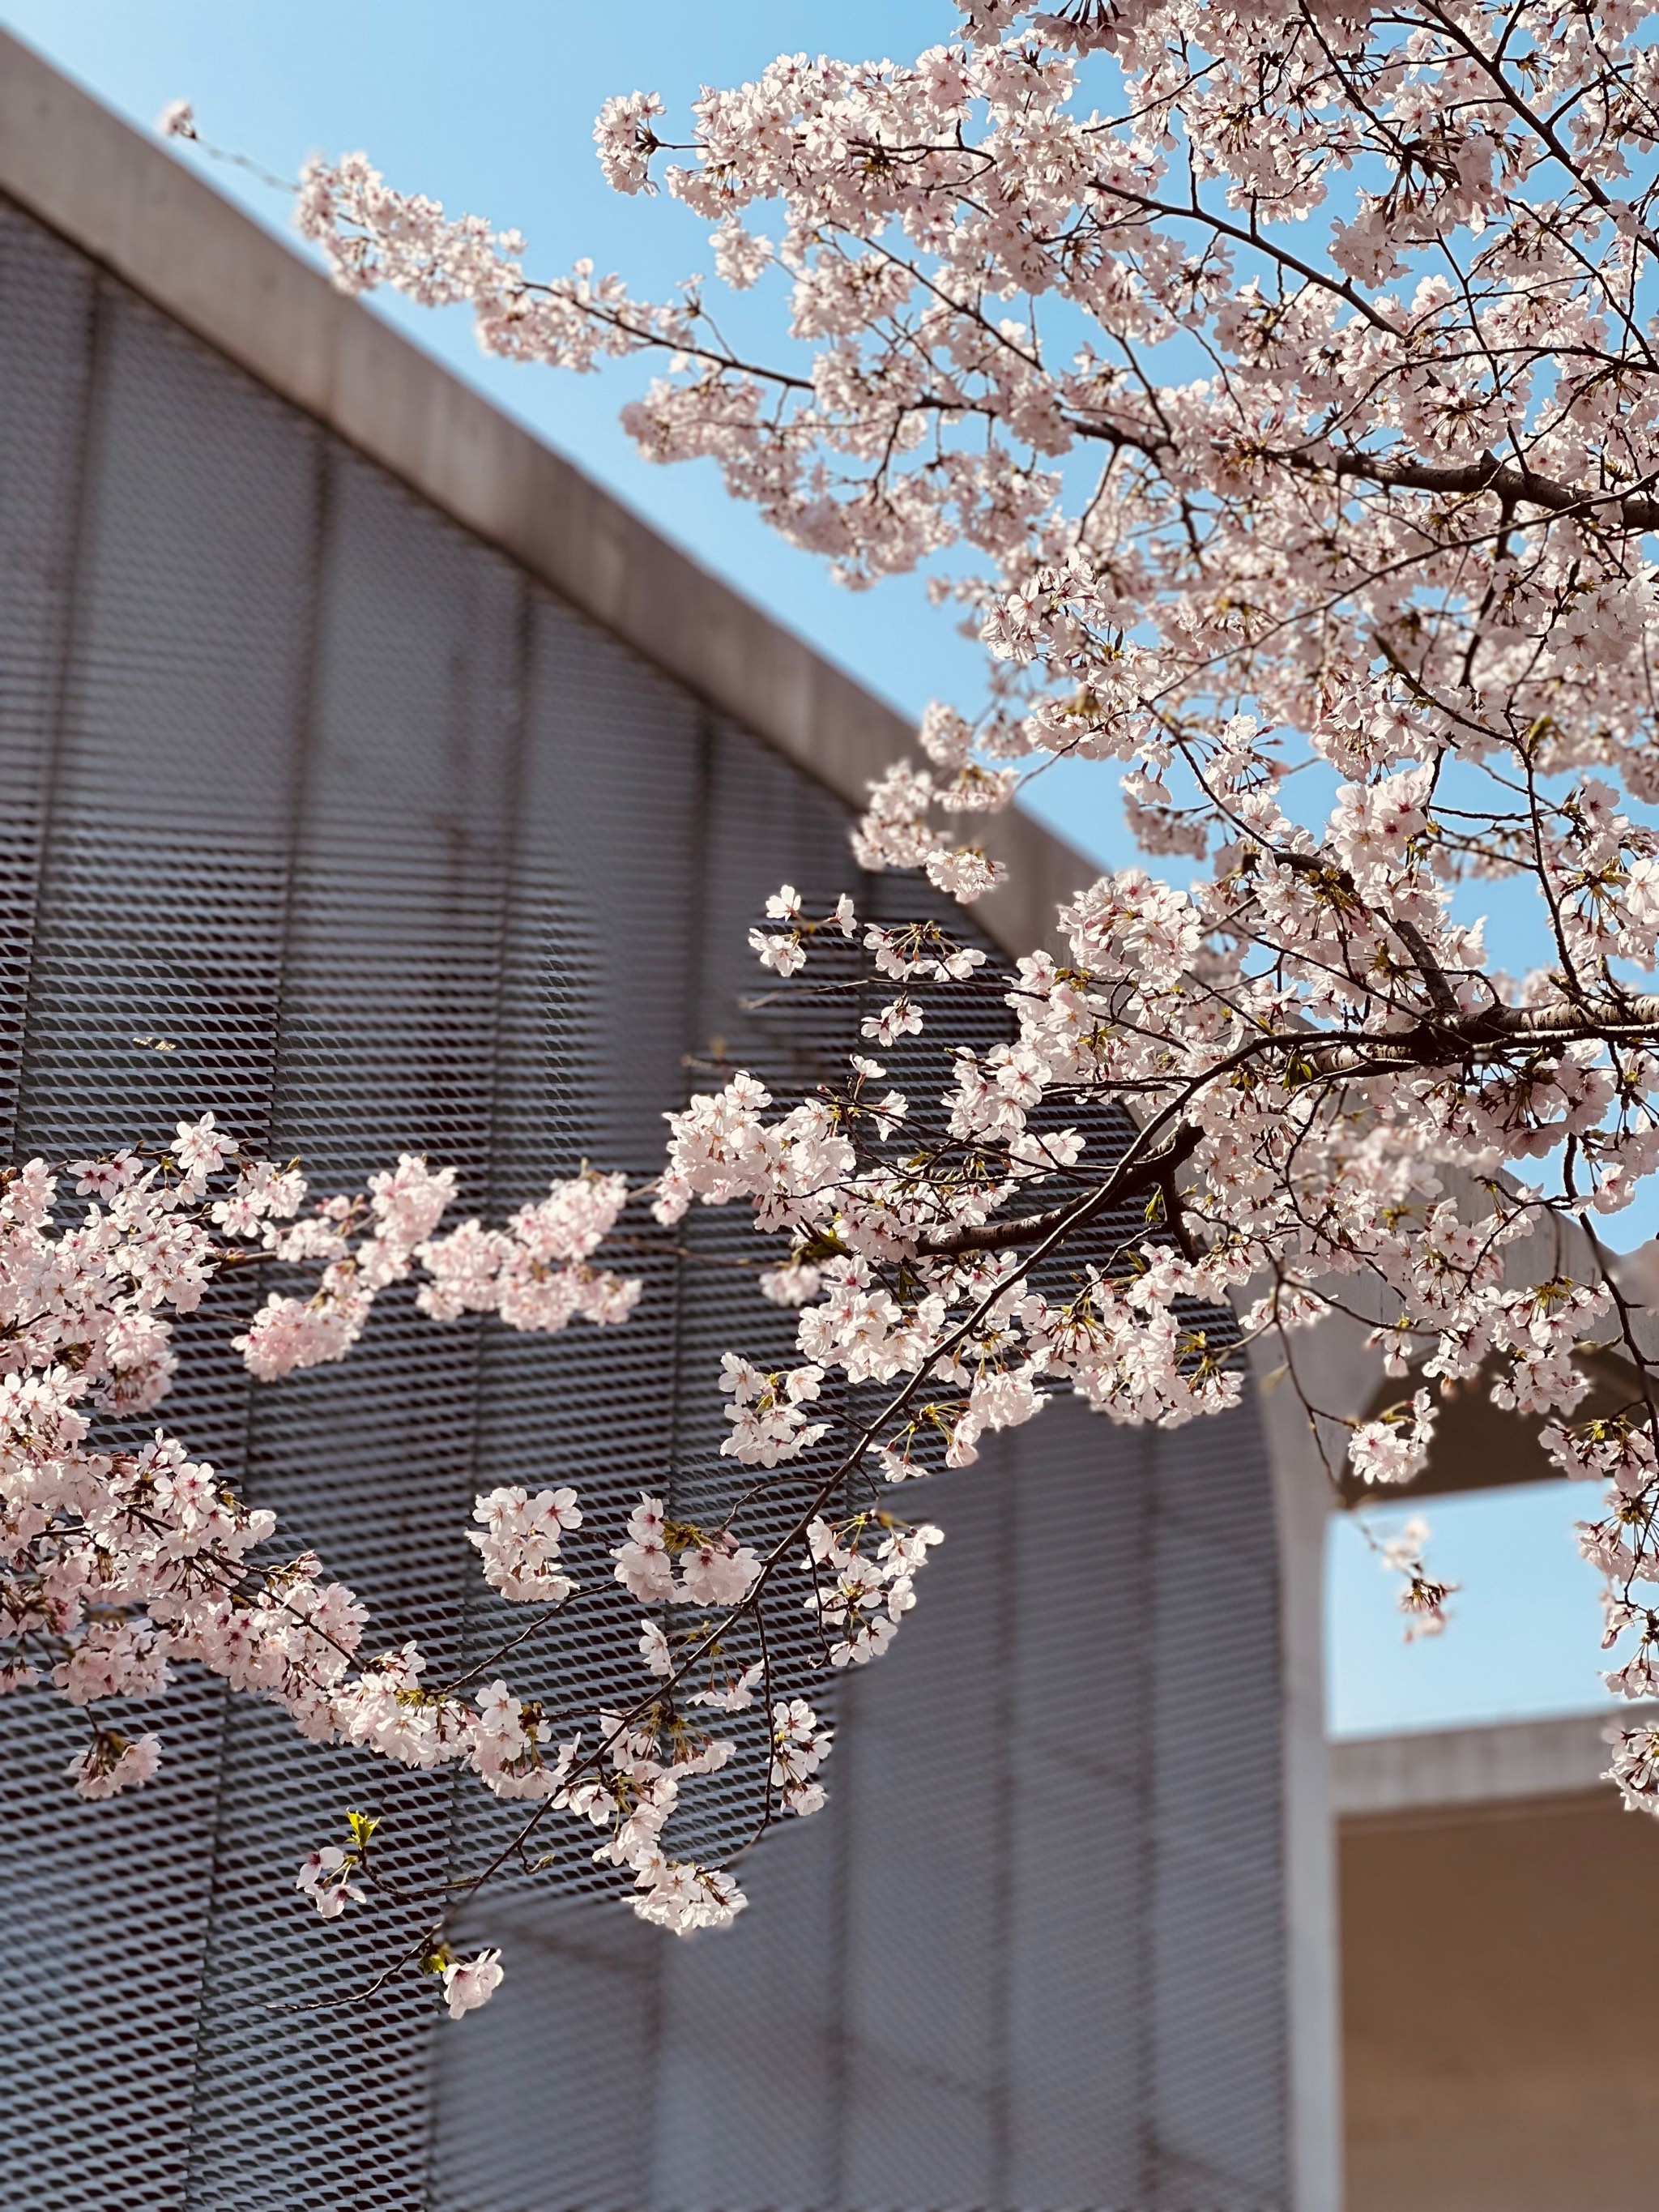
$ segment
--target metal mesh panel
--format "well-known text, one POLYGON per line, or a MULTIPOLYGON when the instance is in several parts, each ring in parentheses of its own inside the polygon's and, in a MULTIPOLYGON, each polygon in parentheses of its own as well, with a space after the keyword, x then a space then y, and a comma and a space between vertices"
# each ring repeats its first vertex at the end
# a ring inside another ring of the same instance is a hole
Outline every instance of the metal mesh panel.
MULTIPOLYGON (((67 526, 41 595, 61 642, 49 765, 41 777, 41 838, 27 969, 8 999, 21 1055, 8 1101, 15 1145, 53 1156, 157 1125, 212 1097, 257 1139, 269 1079, 295 652, 305 624, 310 556, 307 433, 252 385, 191 373, 200 355, 155 317, 107 291, 63 331, 62 384, 83 393, 73 481, 64 457, 57 491, 67 526)), ((108 2202, 110 2146, 120 2145, 122 2199, 136 2207, 184 2203, 202 1956, 213 1879, 221 1691, 191 1683, 173 1702, 163 1779, 110 1822, 75 1820, 62 1772, 78 1730, 43 1697, 13 1701, 15 1811, 35 1827, 5 1957, 14 2014, 36 2023, 27 2063, 12 2077, 29 2111, 63 2115, 63 2133, 32 2124, 11 2133, 7 2183, 21 2203, 108 2202)), ((200 1452, 233 1468, 242 1464, 247 1391, 228 1346, 229 1304, 216 1291, 182 1333, 187 1378, 171 1412, 200 1452)), ((11 269, 75 268, 21 223, 10 224, 3 322, 16 344, 39 283, 13 296, 11 269)), ((44 376, 8 392, 2 412, 21 447, 51 444, 59 401, 44 376)))
POLYGON ((33 227, 6 219, 0 210, 0 751, 8 800, 0 818, 0 1103, 5 1143, 12 1147, 35 899, 54 738, 61 719, 70 630, 68 576, 75 559, 80 527, 80 452, 86 429, 94 283, 90 270, 53 246, 33 227))
MULTIPOLYGON (((495 982, 505 888, 507 808, 515 737, 519 589, 513 574, 349 456, 332 464, 301 818, 291 876, 273 1112, 275 1147, 347 1188, 400 1148, 429 1149, 481 1202, 489 1188, 495 982)), ((305 1851, 333 1835, 344 1803, 382 1814, 399 1883, 428 1891, 445 1873, 450 1786, 443 1778, 401 1774, 361 1752, 315 1754, 276 1711, 232 1700, 197 2090, 195 2194, 205 2204, 346 2201, 371 2175, 377 2203, 419 2201, 425 2144, 409 2112, 421 2100, 429 1993, 405 1977, 347 2014, 268 2012, 272 1997, 344 1995, 431 1924, 421 1906, 337 1931, 286 1924, 270 1903, 305 1851), (242 2118, 257 2106, 265 2141, 305 2142, 305 2183, 250 2167, 242 2118)), ((416 1312, 408 1287, 389 1297, 349 1366, 253 1393, 248 1465, 260 1499, 370 1603, 377 1647, 415 1636, 436 1673, 459 1663, 477 1390, 475 1328, 436 1329, 416 1312)))
MULTIPOLYGON (((923 1495, 950 1537, 892 1657, 844 1689, 829 1809, 744 1863, 753 1907, 731 1934, 677 1945, 583 1892, 617 1888, 568 1837, 550 1876, 481 1899, 473 1932, 510 1946, 508 1980, 487 2011, 437 2035, 431 1988, 407 1981, 332 2011, 386 1957, 387 1921, 323 1928, 283 1887, 346 1802, 385 1814, 399 1875, 416 1885, 498 1842, 512 1822, 479 1792, 299 1743, 283 1715, 197 1683, 169 1696, 163 1775, 135 1797, 79 1808, 61 1779, 76 1732, 46 1697, 9 1701, 3 1966, 17 2047, 7 2075, 8 2203, 82 2212, 333 2207, 514 2212, 545 2208, 1002 2204, 1265 2208, 1285 2201, 1277 1629, 1267 1480, 1250 1413, 1149 1441, 1066 1405, 923 1495), (1216 1735, 1206 1613, 1229 1621, 1227 1732, 1216 1735), (1216 1558, 1214 1526, 1262 1536, 1216 1558)), ((859 1008, 845 999, 769 1012, 744 934, 763 896, 787 878, 817 902, 850 883, 842 810, 746 732, 709 722, 696 702, 19 215, 0 204, 0 1120, 13 1146, 62 1155, 216 1105, 228 1126, 347 1185, 403 1146, 457 1163, 465 1212, 510 1208, 583 1159, 649 1173, 660 1158, 661 1110, 736 1059, 789 1085, 840 1066, 859 1008)), ((793 1324, 753 1298, 740 1214, 698 1209, 682 1232, 697 1260, 641 1254, 647 1295, 628 1329, 546 1339, 426 1322, 392 1295, 347 1367, 252 1391, 225 1342, 249 1290, 216 1290, 185 1332, 185 1378, 166 1417, 366 1595, 382 1643, 418 1635, 439 1666, 487 1650, 508 1615, 483 1589, 462 1534, 474 1488, 573 1480, 592 1516, 571 1555, 589 1581, 632 1498, 676 1476, 675 1508, 695 1516, 728 1485, 714 1375, 724 1349, 782 1359, 793 1324)), ((514 1663, 514 1685, 577 1708, 634 1663, 629 1633, 599 1656, 574 1613, 514 1663)), ((756 1715, 739 1759, 676 1819, 682 1847, 725 1850, 745 1832, 760 1752, 756 1715)), ((905 917, 932 895, 890 879, 861 887, 860 909, 905 917)), ((1006 1010, 964 1003, 929 1034, 1000 1035, 1006 1010)), ((775 1622, 781 1648, 806 1633, 792 1593, 775 1622)))
POLYGON ((511 1947, 508 1979, 488 2010, 440 2045, 438 2202, 448 2212, 573 2212, 602 2207, 703 2208, 1115 2207, 1121 2212, 1270 2212, 1285 2203, 1278 1717, 1271 1547, 1217 1573, 1213 1530, 1265 1522, 1268 1470, 1249 1410, 1162 1437, 1121 1430, 1065 1401, 919 1496, 948 1535, 892 1654, 842 1686, 826 1811, 774 1838, 744 1871, 752 1905, 731 1933, 673 1945, 558 1903, 480 1905, 476 1932, 511 1947), (1211 1618, 1229 1623, 1225 1730, 1216 1728, 1211 1618), (538 2143, 522 2115, 545 2113, 538 2143))

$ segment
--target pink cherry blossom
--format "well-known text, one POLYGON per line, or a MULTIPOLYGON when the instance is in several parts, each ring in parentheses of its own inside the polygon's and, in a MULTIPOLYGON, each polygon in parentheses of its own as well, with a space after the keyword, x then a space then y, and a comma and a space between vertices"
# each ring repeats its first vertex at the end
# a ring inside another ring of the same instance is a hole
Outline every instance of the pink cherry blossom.
MULTIPOLYGON (((736 1068, 665 1112, 665 1161, 648 1188, 585 1164, 505 1223, 439 1226, 455 1182, 415 1155, 317 1206, 296 1170, 242 1157, 204 1114, 167 1149, 14 1169, 0 1191, 0 1484, 14 1554, 5 1676, 76 1699, 156 1694, 191 1663, 283 1705, 307 1734, 472 1779, 586 1829, 646 1919, 678 1931, 728 1923, 744 1900, 729 1873, 673 1853, 679 1799, 745 1747, 770 1816, 812 1809, 830 1746, 810 1673, 762 1638, 785 1605, 823 1668, 866 1664, 902 1628, 939 1529, 892 1514, 890 1484, 963 1464, 1064 1392, 1115 1421, 1173 1427, 1237 1405, 1253 1347, 1279 1371, 1333 1479, 1406 1491, 1429 1464, 1444 1397, 1473 1389, 1534 1420, 1560 1469, 1595 1486, 1579 1541, 1603 1584, 1608 1684, 1630 1697, 1659 1692, 1659 1339, 1595 1231, 1659 1170, 1659 775, 1653 740, 1659 461, 1651 313, 1659 215, 1653 52, 1644 9, 1539 0, 1419 14, 967 0, 915 62, 785 55, 745 85, 706 88, 684 125, 648 91, 608 100, 594 142, 617 190, 670 197, 709 234, 705 270, 749 295, 739 352, 701 280, 653 301, 588 263, 538 276, 525 238, 388 182, 362 154, 307 167, 297 216, 341 286, 469 311, 489 352, 562 369, 643 371, 623 422, 647 459, 713 461, 731 492, 854 586, 915 570, 985 653, 980 695, 923 714, 913 757, 877 763, 848 862, 919 874, 915 920, 872 920, 785 883, 749 919, 762 1005, 836 1005, 872 1051, 818 1060, 795 1091, 736 1068), (362 1607, 313 1560, 276 1575, 249 1559, 274 1531, 178 1438, 117 1451, 99 1424, 162 1402, 173 1378, 171 1334, 234 1247, 286 1271, 234 1340, 263 1381, 348 1355, 398 1281, 437 1322, 479 1313, 542 1334, 625 1321, 648 1280, 601 1264, 643 1242, 692 1270, 677 1227, 696 1205, 740 1207, 763 1244, 756 1341, 722 1352, 729 1486, 690 1521, 681 1467, 628 1468, 644 1494, 625 1524, 587 1528, 565 1490, 489 1492, 468 1533, 502 1602, 566 1605, 628 1674, 566 1728, 511 1686, 511 1644, 447 1684, 407 1638, 365 1659, 362 1607), (1148 866, 1083 871, 1030 951, 1004 963, 939 913, 1003 899, 995 820, 1036 775, 1109 775, 1148 866), (1360 1408, 1311 1395, 1297 1352, 1316 1328, 1350 1331, 1395 1390, 1360 1408), (1496 883, 1532 914, 1530 967, 1509 974, 1481 915, 1496 883), (1617 1346, 1629 1401, 1585 1419, 1591 1348, 1617 1346), (771 1350, 782 1307, 794 1314, 796 1364, 771 1350), (55 1226, 65 1174, 86 1214, 55 1226)), ((1439 1632, 1451 1597, 1415 1522, 1377 1542, 1413 1635, 1439 1632)), ((1631 1730, 1611 1759, 1626 1802, 1659 1810, 1651 1732, 1631 1730)))
POLYGON ((441 1977, 449 2017, 455 2021, 487 2002, 500 1985, 504 1974, 500 1949, 486 1949, 470 1960, 453 1960, 442 1966, 441 1977))

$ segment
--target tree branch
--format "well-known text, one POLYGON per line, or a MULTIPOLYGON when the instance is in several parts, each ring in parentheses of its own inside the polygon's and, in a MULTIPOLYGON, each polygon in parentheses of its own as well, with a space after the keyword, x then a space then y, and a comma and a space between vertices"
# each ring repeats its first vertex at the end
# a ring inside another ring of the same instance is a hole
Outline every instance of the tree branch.
POLYGON ((1168 1146, 1120 1174, 1115 1170, 1080 1207, 1074 1202, 1041 1213, 996 1223, 969 1225, 922 1243, 919 1255, 925 1258, 953 1256, 971 1252, 1007 1250, 1046 1237, 1062 1225, 1079 1230, 1118 1201, 1161 1190, 1168 1196, 1174 1172, 1194 1152, 1203 1132, 1191 1123, 1180 1128, 1168 1146))
POLYGON ((1637 532, 1659 529, 1659 499, 1635 491, 1598 491, 1572 488, 1522 465, 1501 461, 1486 451, 1473 462, 1455 465, 1392 460, 1355 451, 1323 456, 1295 450, 1273 452, 1265 456, 1305 474, 1360 478, 1385 488, 1402 488, 1462 496, 1492 491, 1509 504, 1528 504, 1557 514, 1577 513, 1593 516, 1599 509, 1612 509, 1620 526, 1637 532))

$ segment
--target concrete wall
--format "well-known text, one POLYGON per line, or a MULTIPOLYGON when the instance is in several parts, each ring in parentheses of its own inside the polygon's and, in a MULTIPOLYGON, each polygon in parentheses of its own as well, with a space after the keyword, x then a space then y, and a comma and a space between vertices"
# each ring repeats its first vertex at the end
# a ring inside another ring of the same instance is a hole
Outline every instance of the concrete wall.
POLYGON ((1340 1843, 1348 2212, 1647 2212, 1656 2201, 1655 2142, 1659 2109, 1650 2024, 1659 1973, 1659 1822, 1625 1814, 1611 1788, 1595 1780, 1606 1759, 1601 1716, 1346 1742, 1333 1747, 1340 1843))

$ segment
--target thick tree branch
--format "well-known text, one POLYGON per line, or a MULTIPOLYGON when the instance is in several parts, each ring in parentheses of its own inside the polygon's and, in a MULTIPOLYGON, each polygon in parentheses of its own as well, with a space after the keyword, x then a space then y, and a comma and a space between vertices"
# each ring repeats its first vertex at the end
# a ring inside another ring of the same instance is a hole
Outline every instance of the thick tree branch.
POLYGON ((949 1257, 975 1252, 1012 1249, 1048 1236, 1063 1224, 1073 1231, 1085 1227, 1116 1203, 1157 1191, 1170 1193, 1174 1174, 1195 1149, 1203 1132, 1190 1123, 1179 1129, 1168 1146, 1134 1164, 1112 1172, 1081 1207, 1074 1202, 1041 1213, 991 1224, 969 1225, 925 1241, 921 1249, 921 1257, 949 1257))
POLYGON ((1293 449, 1273 452, 1266 457, 1306 474, 1359 479, 1389 489, 1401 488, 1457 496, 1493 492, 1508 505, 1531 505, 1555 514, 1579 514, 1590 519, 1608 518, 1632 532, 1659 529, 1659 500, 1643 492, 1577 489, 1485 452, 1468 464, 1434 464, 1389 459, 1356 452, 1322 455, 1293 449))

